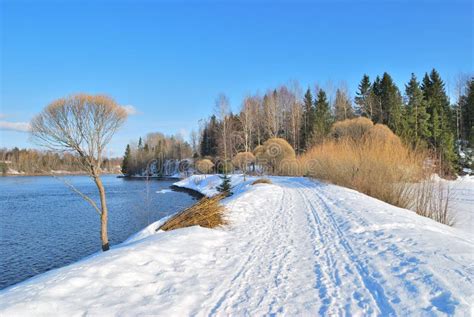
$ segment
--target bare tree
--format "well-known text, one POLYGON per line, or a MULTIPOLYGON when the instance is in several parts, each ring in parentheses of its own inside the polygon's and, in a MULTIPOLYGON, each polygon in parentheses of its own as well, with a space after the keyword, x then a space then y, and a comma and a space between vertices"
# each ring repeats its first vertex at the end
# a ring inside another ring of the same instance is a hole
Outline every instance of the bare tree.
POLYGON ((193 153, 193 155, 195 154, 199 154, 199 134, 196 130, 192 130, 190 135, 191 145, 193 153))
POLYGON ((334 112, 336 121, 339 121, 353 118, 354 114, 352 106, 347 87, 346 85, 342 84, 336 91, 336 95, 334 103, 334 112))
POLYGON ((275 138, 278 134, 279 123, 278 121, 279 117, 278 104, 276 99, 277 95, 276 89, 275 91, 268 91, 266 95, 264 96, 263 100, 263 104, 264 126, 265 134, 270 138, 275 138))
POLYGON ((66 152, 72 152, 78 155, 80 168, 92 178, 97 187, 100 197, 100 209, 93 199, 82 193, 69 184, 71 188, 92 205, 101 218, 101 232, 102 250, 106 252, 109 248, 109 244, 107 231, 108 213, 105 190, 100 176, 102 172, 101 167, 104 149, 120 126, 125 122, 127 115, 125 109, 116 104, 114 100, 107 96, 79 94, 56 100, 49 105, 39 114, 31 120, 31 134, 36 142, 55 151, 66 152))
POLYGON ((465 128, 463 125, 463 113, 460 106, 462 97, 465 93, 466 88, 469 81, 470 75, 466 73, 458 73, 454 78, 454 85, 456 102, 457 106, 455 107, 456 123, 456 138, 459 139, 465 134, 463 132, 465 128))
POLYGON ((261 145, 264 132, 264 114, 262 100, 261 96, 256 95, 252 97, 255 102, 252 107, 251 111, 251 115, 254 119, 254 128, 252 132, 252 136, 255 136, 250 139, 251 149, 255 145, 261 145))
POLYGON ((242 107, 239 118, 242 125, 244 140, 244 144, 245 152, 250 152, 250 144, 252 137, 252 132, 254 128, 254 118, 252 115, 252 111, 255 107, 255 105, 258 101, 251 97, 246 97, 243 102, 242 107))

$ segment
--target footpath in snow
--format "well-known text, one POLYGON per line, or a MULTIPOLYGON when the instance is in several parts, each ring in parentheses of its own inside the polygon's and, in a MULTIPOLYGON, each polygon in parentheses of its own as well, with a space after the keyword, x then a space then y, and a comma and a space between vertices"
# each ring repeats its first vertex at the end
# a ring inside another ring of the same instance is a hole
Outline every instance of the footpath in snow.
MULTIPOLYGON (((291 316, 340 315, 388 316, 451 315, 468 316, 473 312, 474 294, 474 240, 466 231, 445 226, 406 210, 397 208, 352 190, 303 178, 271 177, 273 184, 249 185, 254 178, 244 182, 241 176, 233 177, 234 195, 224 200, 229 223, 227 227, 215 230, 193 227, 167 232, 154 232, 160 223, 155 223, 111 251, 97 254, 72 265, 46 273, 0 292, 0 316, 49 316, 56 315, 79 316, 124 316, 152 314, 162 316, 282 315, 291 316)), ((194 176, 176 184, 213 196, 220 179, 216 176, 194 176)))

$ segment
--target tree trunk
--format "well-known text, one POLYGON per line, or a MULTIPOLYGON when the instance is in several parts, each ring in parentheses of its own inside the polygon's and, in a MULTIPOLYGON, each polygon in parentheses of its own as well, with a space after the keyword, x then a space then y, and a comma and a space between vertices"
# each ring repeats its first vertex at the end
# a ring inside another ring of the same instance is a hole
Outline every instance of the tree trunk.
POLYGON ((107 229, 108 221, 108 211, 106 201, 105 190, 102 182, 99 176, 94 176, 94 181, 99 191, 100 196, 101 208, 101 214, 100 218, 101 222, 101 232, 102 250, 105 251, 109 250, 109 245, 107 229))

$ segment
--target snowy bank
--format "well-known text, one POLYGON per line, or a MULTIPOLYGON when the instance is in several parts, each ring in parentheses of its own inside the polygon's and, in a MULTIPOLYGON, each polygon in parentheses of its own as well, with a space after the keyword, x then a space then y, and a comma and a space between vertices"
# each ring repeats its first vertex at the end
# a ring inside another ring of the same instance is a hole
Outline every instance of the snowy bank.
MULTIPOLYGON (((230 226, 215 230, 193 227, 167 232, 155 231, 159 224, 155 223, 111 251, 95 255, 75 264, 46 273, 0 292, 0 316, 33 315, 37 316, 68 315, 124 316, 149 314, 166 316, 251 315, 409 315, 470 315, 474 299, 474 240, 464 231, 443 225, 409 211, 392 206, 352 190, 303 178, 271 177, 272 184, 250 185, 255 178, 244 180, 242 176, 232 176, 233 195, 223 200, 230 226)), ((213 196, 221 180, 217 175, 192 176, 175 184, 213 196)))

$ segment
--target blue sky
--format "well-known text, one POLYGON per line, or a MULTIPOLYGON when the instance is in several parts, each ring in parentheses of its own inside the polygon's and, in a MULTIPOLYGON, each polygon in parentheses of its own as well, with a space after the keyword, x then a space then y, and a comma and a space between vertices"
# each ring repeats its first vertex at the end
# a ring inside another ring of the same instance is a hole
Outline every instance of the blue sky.
POLYGON ((473 73, 473 12, 472 1, 264 1, 225 2, 221 1, 164 2, 154 1, 17 1, 1 0, 1 57, 0 146, 35 147, 28 141, 28 133, 20 132, 31 117, 56 98, 78 92, 110 94, 121 104, 133 106, 137 111, 114 139, 110 147, 112 155, 121 155, 128 142, 153 131, 186 134, 198 127, 198 120, 212 114, 215 97, 223 91, 230 97, 232 108, 237 110, 243 97, 250 93, 261 92, 296 79, 302 87, 345 81, 353 94, 364 72, 373 77, 386 71, 392 75, 401 89, 413 71, 420 77, 432 68, 436 67, 447 82, 461 72, 473 73))

